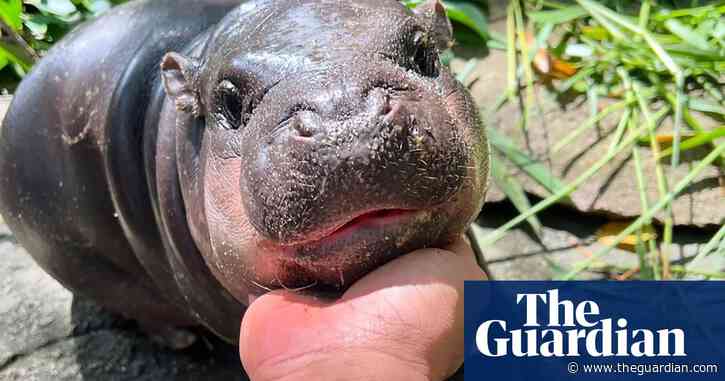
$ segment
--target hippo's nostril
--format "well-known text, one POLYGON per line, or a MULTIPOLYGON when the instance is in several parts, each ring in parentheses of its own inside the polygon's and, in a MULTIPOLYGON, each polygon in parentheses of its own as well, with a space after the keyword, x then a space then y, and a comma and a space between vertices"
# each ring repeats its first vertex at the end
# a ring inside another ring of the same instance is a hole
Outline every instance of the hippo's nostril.
POLYGON ((313 136, 314 134, 311 128, 298 117, 294 117, 291 121, 291 127, 297 132, 300 137, 308 138, 313 136))
POLYGON ((388 105, 388 110, 383 119, 385 123, 390 125, 405 126, 409 125, 411 122, 411 114, 402 102, 395 102, 388 105))
POLYGON ((287 113, 285 120, 288 128, 296 132, 299 137, 306 138, 313 137, 319 129, 319 115, 316 107, 313 105, 306 102, 301 102, 291 106, 287 113))
POLYGON ((382 103, 380 115, 386 115, 392 111, 391 99, 389 94, 385 93, 383 93, 382 98, 382 103))

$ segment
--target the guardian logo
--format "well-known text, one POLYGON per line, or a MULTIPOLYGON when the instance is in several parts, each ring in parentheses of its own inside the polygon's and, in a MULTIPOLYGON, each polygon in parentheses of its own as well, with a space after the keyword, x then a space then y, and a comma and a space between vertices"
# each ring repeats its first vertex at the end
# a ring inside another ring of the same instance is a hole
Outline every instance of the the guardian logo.
POLYGON ((479 352, 486 357, 501 357, 511 355, 517 357, 577 357, 583 354, 595 357, 626 357, 687 356, 685 349, 685 332, 681 329, 662 329, 655 331, 644 329, 629 329, 627 319, 619 317, 615 320, 611 318, 600 319, 600 309, 596 302, 587 300, 576 304, 569 300, 559 300, 559 291, 555 289, 545 293, 525 294, 517 294, 515 303, 525 307, 526 319, 522 329, 509 330, 505 320, 489 320, 479 325, 475 335, 476 346, 479 352), (539 321, 539 308, 547 308, 548 318, 545 323, 539 321))

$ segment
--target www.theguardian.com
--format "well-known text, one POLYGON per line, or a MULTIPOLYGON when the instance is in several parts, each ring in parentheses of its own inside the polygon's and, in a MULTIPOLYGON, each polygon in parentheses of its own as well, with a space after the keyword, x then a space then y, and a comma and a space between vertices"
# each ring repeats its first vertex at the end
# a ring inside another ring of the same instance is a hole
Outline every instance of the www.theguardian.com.
POLYGON ((676 363, 648 364, 614 363, 610 364, 570 362, 567 366, 567 370, 570 374, 574 375, 578 374, 582 375, 593 374, 629 374, 641 376, 658 374, 665 375, 686 375, 709 374, 715 374, 719 373, 719 364, 680 364, 676 363))

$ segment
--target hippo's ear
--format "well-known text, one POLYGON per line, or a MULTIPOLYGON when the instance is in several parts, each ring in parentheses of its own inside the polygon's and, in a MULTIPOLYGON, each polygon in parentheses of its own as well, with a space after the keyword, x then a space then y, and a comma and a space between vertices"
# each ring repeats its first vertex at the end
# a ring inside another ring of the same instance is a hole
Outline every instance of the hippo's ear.
POLYGON ((161 70, 163 85, 168 96, 173 99, 178 110, 190 113, 197 117, 201 115, 201 103, 198 88, 197 90, 196 81, 199 65, 197 61, 177 53, 172 52, 166 54, 163 58, 161 64, 161 70))
POLYGON ((453 46, 453 31, 452 26, 448 18, 444 7, 440 0, 426 0, 425 2, 417 6, 413 11, 422 22, 440 50, 444 50, 453 46))

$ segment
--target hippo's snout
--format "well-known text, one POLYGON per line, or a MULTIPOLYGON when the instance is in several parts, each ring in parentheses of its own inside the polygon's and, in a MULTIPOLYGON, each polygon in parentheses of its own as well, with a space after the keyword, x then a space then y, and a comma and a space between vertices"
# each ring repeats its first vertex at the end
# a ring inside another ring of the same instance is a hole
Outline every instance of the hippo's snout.
POLYGON ((366 212, 381 210, 418 210, 432 208, 448 201, 461 186, 465 178, 467 154, 441 99, 411 85, 385 86, 365 86, 349 85, 310 90, 303 99, 290 99, 287 114, 268 136, 267 144, 253 151, 243 186, 247 189, 245 203, 252 225, 263 235, 279 244, 291 245, 312 240, 366 212))

